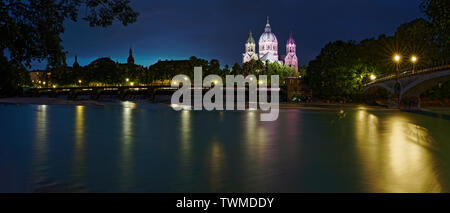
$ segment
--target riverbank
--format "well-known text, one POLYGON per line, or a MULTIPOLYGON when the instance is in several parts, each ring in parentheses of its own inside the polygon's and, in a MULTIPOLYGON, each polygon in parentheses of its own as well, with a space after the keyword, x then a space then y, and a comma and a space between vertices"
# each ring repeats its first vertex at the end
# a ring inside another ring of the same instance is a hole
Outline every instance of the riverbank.
MULTIPOLYGON (((12 97, 8 98, 0 98, 0 104, 27 104, 50 105, 70 105, 74 106, 78 105, 89 106, 103 106, 112 105, 118 102, 113 101, 106 101, 84 100, 70 100, 58 98, 40 97, 12 97)), ((395 109, 389 109, 383 106, 375 106, 369 105, 362 103, 347 103, 343 104, 337 103, 333 103, 313 102, 311 103, 280 103, 279 106, 280 109, 299 109, 308 110, 329 111, 344 110, 361 109, 384 110, 397 110, 395 109)), ((432 108, 443 108, 447 109, 450 107, 442 106, 435 106, 432 108)), ((135 102, 146 102, 148 101, 142 100, 132 101, 135 102)), ((171 103, 160 103, 160 104, 169 106, 171 103)), ((428 106, 423 106, 424 108, 428 108, 428 106)))
MULTIPOLYGON (((52 105, 75 105, 98 106, 104 106, 109 105, 115 103, 111 102, 88 100, 70 100, 58 98, 40 97, 11 97, 9 98, 0 98, 0 104, 29 104, 52 105)), ((306 104, 302 103, 280 103, 280 109, 297 109, 320 110, 326 110, 349 109, 361 108, 382 109, 386 109, 385 107, 377 106, 371 106, 363 104, 342 104, 324 103, 310 103, 306 104)), ((166 105, 170 105, 170 103, 160 103, 166 105)), ((135 102, 143 102, 142 100, 135 102)))
POLYGON ((76 105, 97 106, 104 106, 107 104, 98 101, 88 100, 70 100, 54 98, 42 97, 37 98, 35 97, 12 97, 8 98, 0 98, 0 104, 29 104, 50 105, 76 105))

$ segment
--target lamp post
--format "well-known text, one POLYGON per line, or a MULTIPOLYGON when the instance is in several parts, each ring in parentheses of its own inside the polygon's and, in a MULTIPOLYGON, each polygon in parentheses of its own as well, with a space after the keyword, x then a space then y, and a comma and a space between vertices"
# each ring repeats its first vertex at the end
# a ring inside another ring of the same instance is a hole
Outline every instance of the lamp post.
POLYGON ((415 65, 418 60, 418 57, 414 55, 411 57, 412 67, 412 71, 413 75, 415 71, 415 65))
POLYGON ((393 59, 396 64, 396 74, 398 80, 399 74, 399 65, 401 61, 401 56, 399 54, 395 54, 393 58, 393 59))
POLYGON ((401 60, 401 55, 397 54, 395 54, 393 58, 393 59, 396 64, 396 85, 394 87, 395 94, 397 95, 397 102, 399 108, 400 106, 400 97, 401 87, 399 81, 399 67, 401 60))

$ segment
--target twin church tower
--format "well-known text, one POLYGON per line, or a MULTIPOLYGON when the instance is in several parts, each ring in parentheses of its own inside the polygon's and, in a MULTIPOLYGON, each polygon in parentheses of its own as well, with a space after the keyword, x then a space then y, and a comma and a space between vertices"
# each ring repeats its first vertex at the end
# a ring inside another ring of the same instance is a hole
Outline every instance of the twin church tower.
POLYGON ((298 71, 298 59, 296 55, 296 45, 291 33, 287 41, 286 48, 286 56, 279 57, 278 52, 278 42, 275 34, 271 31, 271 27, 269 23, 269 17, 267 17, 267 23, 265 27, 264 33, 260 36, 259 43, 259 54, 256 53, 256 45, 251 32, 249 33, 249 37, 245 45, 245 52, 243 55, 243 64, 251 60, 257 60, 259 59, 264 62, 268 61, 272 63, 275 62, 286 65, 298 71))

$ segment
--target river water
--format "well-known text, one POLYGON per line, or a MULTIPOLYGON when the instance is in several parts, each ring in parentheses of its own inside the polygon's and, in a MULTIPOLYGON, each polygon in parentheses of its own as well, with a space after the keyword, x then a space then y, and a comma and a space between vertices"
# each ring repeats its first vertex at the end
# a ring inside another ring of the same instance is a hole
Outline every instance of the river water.
POLYGON ((322 111, 288 109, 280 111, 279 119, 274 122, 259 122, 259 111, 221 112, 199 112, 189 111, 175 112, 165 106, 146 103, 124 102, 106 106, 10 105, 0 105, 0 192, 226 192, 450 192, 450 121, 448 111, 433 113, 412 113, 389 110, 379 110, 360 107, 322 111))

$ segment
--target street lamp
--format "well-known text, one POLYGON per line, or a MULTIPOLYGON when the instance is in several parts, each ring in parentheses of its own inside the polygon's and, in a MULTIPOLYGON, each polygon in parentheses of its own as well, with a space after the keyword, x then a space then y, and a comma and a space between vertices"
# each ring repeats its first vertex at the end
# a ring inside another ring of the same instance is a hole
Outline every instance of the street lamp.
POLYGON ((376 77, 373 73, 372 75, 371 73, 370 78, 372 81, 376 80, 376 77))
POLYGON ((396 64, 396 73, 398 79, 399 76, 399 65, 401 61, 401 57, 402 59, 401 55, 397 54, 395 54, 393 58, 393 59, 396 64))
POLYGON ((129 78, 126 78, 126 82, 129 82, 129 78))
POLYGON ((412 67, 412 72, 414 75, 415 67, 416 62, 417 64, 418 58, 418 57, 414 55, 411 57, 412 67))
POLYGON ((82 80, 78 80, 78 83, 81 84, 82 82, 82 80))
POLYGON ((395 54, 393 58, 393 59, 396 64, 396 82, 395 87, 396 89, 395 89, 397 96, 397 103, 399 107, 400 105, 400 87, 397 89, 397 86, 401 85, 399 83, 399 65, 401 61, 401 55, 397 54, 395 54))

